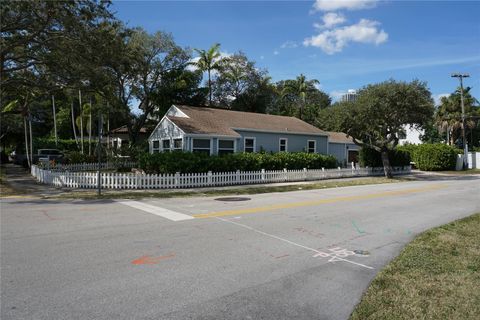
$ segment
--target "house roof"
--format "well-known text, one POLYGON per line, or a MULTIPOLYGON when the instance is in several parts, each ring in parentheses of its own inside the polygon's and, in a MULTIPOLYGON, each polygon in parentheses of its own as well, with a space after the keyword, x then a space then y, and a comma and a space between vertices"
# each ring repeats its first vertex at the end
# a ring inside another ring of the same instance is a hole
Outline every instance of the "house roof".
POLYGON ((292 117, 265 114, 236 111, 203 107, 194 107, 182 105, 174 105, 188 117, 166 116, 186 133, 195 134, 210 134, 239 137, 240 135, 233 129, 243 129, 257 131, 263 131, 279 133, 295 133, 321 135, 327 135, 326 132, 319 129, 299 119, 292 117))
MULTIPOLYGON (((110 131, 110 133, 128 133, 128 130, 127 125, 123 125, 123 126, 116 128, 110 131)), ((147 129, 144 127, 143 126, 140 130, 141 135, 142 134, 146 134, 147 133, 147 129)))
POLYGON ((327 133, 329 136, 329 142, 332 143, 343 143, 354 144, 353 140, 351 137, 347 137, 347 136, 345 133, 341 132, 332 132, 328 131, 327 133))

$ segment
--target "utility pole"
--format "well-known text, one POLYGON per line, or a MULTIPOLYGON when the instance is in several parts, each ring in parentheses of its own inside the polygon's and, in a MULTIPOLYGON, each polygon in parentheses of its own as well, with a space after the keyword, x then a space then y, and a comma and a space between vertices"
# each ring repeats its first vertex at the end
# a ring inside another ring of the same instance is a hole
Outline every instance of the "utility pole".
POLYGON ((460 92, 461 96, 461 100, 462 122, 462 137, 464 149, 463 169, 465 170, 468 169, 468 143, 466 139, 465 130, 465 111, 464 107, 463 86, 463 78, 468 78, 470 74, 464 73, 455 73, 450 76, 455 78, 459 78, 461 91, 460 92))

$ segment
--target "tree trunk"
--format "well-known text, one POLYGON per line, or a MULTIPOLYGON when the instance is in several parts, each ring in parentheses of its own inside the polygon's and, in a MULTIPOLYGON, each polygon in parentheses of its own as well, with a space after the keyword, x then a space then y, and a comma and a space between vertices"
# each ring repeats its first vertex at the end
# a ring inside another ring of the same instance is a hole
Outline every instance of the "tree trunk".
POLYGON ((77 136, 75 120, 74 107, 74 103, 72 100, 71 106, 72 124, 73 132, 75 141, 77 145, 78 148, 79 146, 78 138, 77 136))
POLYGON ((211 74, 209 69, 208 71, 208 78, 209 94, 209 106, 211 107, 212 102, 212 98, 211 81, 211 74))
POLYGON ((88 154, 91 155, 91 144, 92 126, 92 103, 90 98, 90 102, 89 119, 89 137, 88 141, 89 143, 88 150, 88 154))
POLYGON ((28 134, 27 123, 26 117, 25 115, 23 119, 24 121, 24 126, 25 144, 25 152, 27 160, 28 166, 31 167, 31 164, 29 156, 28 138, 28 134))
POLYGON ((392 172, 392 168, 389 161, 388 154, 388 149, 384 147, 381 151, 381 157, 384 169, 385 177, 390 179, 391 178, 393 177, 392 172))
POLYGON ((79 89, 79 99, 80 117, 80 133, 81 153, 84 154, 84 143, 83 126, 83 110, 81 96, 81 92, 79 89))
POLYGON ((33 157, 33 141, 32 132, 31 115, 29 121, 29 126, 30 142, 30 164, 32 165, 34 164, 33 157))
POLYGON ((58 146, 58 139, 57 130, 56 117, 55 100, 54 95, 52 95, 52 106, 53 114, 54 128, 55 144, 57 148, 58 146))

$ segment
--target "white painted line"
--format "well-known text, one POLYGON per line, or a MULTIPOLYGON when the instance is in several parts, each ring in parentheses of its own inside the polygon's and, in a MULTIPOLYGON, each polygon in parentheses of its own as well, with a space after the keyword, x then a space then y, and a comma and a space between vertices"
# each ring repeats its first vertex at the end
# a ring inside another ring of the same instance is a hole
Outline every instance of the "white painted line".
POLYGON ((349 260, 341 258, 335 255, 322 252, 313 248, 308 247, 280 237, 262 231, 246 225, 229 220, 218 217, 215 218, 225 222, 231 223, 238 226, 245 228, 260 234, 276 239, 290 244, 316 253, 313 257, 327 255, 333 257, 328 261, 331 262, 338 261, 342 261, 357 265, 369 269, 374 269, 374 268, 366 265, 349 260))
POLYGON ((140 210, 174 221, 178 221, 194 219, 194 217, 184 214, 173 211, 163 208, 143 203, 136 201, 118 201, 122 204, 140 210))

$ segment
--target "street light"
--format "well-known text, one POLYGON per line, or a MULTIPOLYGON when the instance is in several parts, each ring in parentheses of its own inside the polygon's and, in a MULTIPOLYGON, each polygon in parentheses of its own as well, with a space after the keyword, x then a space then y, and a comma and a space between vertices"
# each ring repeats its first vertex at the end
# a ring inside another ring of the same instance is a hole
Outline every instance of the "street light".
POLYGON ((468 144, 466 140, 465 133, 465 112, 464 107, 463 86, 463 78, 467 78, 470 77, 469 74, 465 73, 454 73, 450 76, 454 78, 459 78, 461 91, 460 90, 461 95, 461 99, 462 121, 462 136, 464 148, 464 169, 468 169, 468 144))

